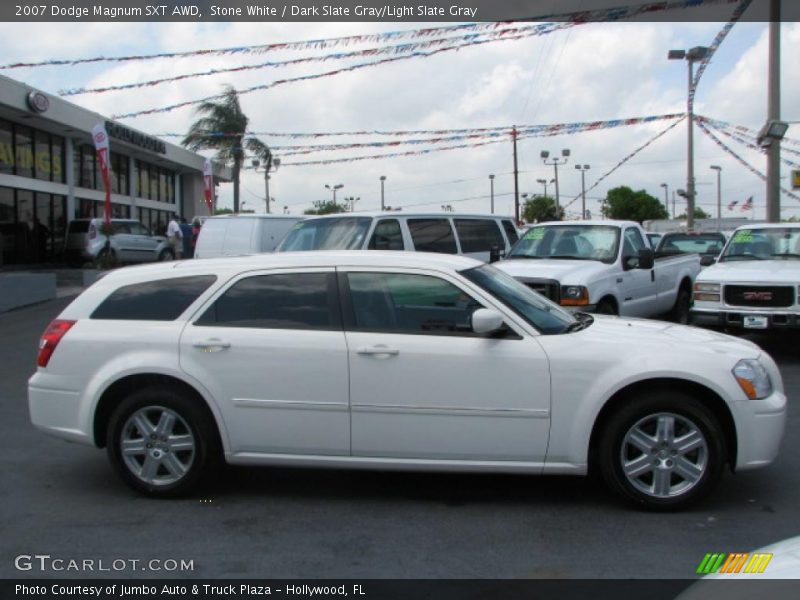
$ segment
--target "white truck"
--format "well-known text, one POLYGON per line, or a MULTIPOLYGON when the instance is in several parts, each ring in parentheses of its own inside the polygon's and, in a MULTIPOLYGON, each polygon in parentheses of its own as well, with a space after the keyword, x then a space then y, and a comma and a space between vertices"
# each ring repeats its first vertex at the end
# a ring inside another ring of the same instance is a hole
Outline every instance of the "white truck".
POLYGON ((690 318, 694 324, 729 329, 794 329, 800 327, 800 303, 798 299, 800 280, 800 224, 753 224, 736 229, 714 265, 704 269, 694 284, 694 304, 690 318))
POLYGON ((638 223, 630 221, 587 221, 546 222, 532 227, 496 266, 555 302, 571 310, 647 318, 669 313, 675 321, 686 323, 689 317, 692 285, 700 270, 699 255, 691 254, 656 257, 646 237, 646 233, 638 223))

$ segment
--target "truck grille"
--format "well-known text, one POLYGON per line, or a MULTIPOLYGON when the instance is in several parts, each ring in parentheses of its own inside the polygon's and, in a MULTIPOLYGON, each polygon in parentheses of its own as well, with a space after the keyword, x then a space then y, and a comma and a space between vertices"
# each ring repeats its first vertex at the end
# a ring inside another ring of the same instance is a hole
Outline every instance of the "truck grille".
POLYGON ((789 286, 725 285, 724 298, 727 304, 733 306, 760 307, 788 307, 794 305, 794 288, 789 286))
POLYGON ((559 303, 560 299, 560 286, 558 282, 554 280, 536 279, 520 278, 519 280, 531 289, 535 291, 556 303, 559 303))

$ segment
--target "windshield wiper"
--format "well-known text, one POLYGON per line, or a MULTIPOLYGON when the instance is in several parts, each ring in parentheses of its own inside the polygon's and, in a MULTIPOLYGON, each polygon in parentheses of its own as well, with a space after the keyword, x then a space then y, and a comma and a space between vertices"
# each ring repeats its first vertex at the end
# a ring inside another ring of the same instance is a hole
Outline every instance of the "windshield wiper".
POLYGON ((792 253, 776 253, 778 254, 774 254, 771 256, 778 257, 789 257, 800 258, 800 254, 792 253))
POLYGON ((731 260, 766 260, 763 257, 747 253, 749 254, 744 254, 728 255, 721 258, 720 262, 731 260))
POLYGON ((593 260, 587 257, 570 255, 552 255, 546 258, 555 259, 562 259, 583 260, 593 260))
POLYGON ((546 258, 540 256, 532 255, 516 254, 514 255, 509 255, 505 258, 508 260, 509 259, 521 258, 526 259, 537 259, 546 258))

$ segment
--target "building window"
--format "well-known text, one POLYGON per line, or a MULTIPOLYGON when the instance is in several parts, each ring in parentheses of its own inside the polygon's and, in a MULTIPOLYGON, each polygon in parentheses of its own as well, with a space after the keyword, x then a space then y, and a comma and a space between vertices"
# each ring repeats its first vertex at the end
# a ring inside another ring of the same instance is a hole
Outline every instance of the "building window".
POLYGON ((14 174, 15 155, 13 141, 13 127, 11 123, 0 118, 0 174, 14 174))
POLYGON ((52 136, 52 156, 51 161, 52 181, 59 183, 66 183, 64 164, 65 162, 65 138, 58 136, 52 136))
POLYGON ((50 134, 39 131, 34 131, 34 153, 33 157, 34 161, 34 175, 36 179, 50 181, 52 178, 51 149, 50 134))
POLYGON ((15 125, 14 129, 15 149, 15 174, 19 176, 28 177, 33 177, 34 172, 33 133, 31 128, 18 125, 15 125))

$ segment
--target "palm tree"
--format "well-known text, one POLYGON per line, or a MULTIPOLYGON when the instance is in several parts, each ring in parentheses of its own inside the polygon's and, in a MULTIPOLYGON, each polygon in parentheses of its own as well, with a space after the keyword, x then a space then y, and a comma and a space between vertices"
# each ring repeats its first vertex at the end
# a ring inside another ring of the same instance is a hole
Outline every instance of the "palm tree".
POLYGON ((200 104, 196 109, 196 113, 202 116, 195 121, 182 141, 183 145, 193 151, 204 149, 212 149, 217 151, 216 160, 232 165, 233 183, 233 212, 239 212, 239 195, 240 173, 246 150, 252 153, 269 168, 273 156, 267 145, 256 138, 245 136, 249 120, 242 111, 236 89, 227 84, 219 102, 207 101, 200 104))

